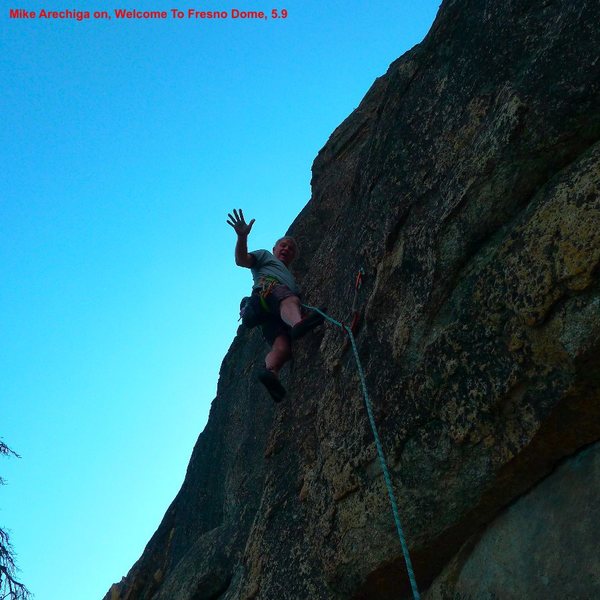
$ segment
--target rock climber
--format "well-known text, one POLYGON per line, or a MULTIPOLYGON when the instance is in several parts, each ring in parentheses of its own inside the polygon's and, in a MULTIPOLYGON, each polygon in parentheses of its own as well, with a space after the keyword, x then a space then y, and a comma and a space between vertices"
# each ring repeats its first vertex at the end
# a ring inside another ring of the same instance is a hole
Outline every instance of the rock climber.
POLYGON ((298 248, 295 240, 288 235, 277 240, 272 252, 265 250, 248 251, 247 240, 255 220, 246 223, 242 209, 234 209, 232 213, 228 213, 227 223, 236 231, 235 262, 239 266, 251 269, 253 280, 252 297, 243 300, 242 312, 251 309, 261 313, 259 318, 254 324, 261 324, 263 336, 271 348, 265 359, 265 369, 258 374, 258 378, 276 403, 284 399, 286 391, 279 378, 279 373, 284 364, 291 359, 292 353, 291 341, 299 338, 323 321, 323 317, 315 312, 303 317, 299 297, 300 291, 289 268, 294 259, 298 256, 298 248))

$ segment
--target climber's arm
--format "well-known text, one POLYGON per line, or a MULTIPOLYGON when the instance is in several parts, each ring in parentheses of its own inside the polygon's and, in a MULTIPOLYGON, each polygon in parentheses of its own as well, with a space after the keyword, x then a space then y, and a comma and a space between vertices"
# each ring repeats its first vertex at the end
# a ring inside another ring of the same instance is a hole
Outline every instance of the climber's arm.
POLYGON ((247 244, 247 238, 256 219, 252 219, 247 225, 246 223, 241 209, 233 209, 233 215, 229 212, 227 222, 235 231, 237 235, 237 240, 235 248, 235 261, 238 266, 250 268, 253 266, 255 259, 252 255, 248 253, 247 244))

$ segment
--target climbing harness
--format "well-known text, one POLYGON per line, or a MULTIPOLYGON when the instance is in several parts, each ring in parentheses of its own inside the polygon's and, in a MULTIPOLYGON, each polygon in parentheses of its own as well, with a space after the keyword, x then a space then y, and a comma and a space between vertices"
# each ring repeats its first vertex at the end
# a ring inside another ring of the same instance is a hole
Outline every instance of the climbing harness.
MULTIPOLYGON (((375 441, 379 459, 383 473, 398 535, 403 553, 407 571, 411 585, 414 600, 420 600, 420 597, 411 561, 408 547, 406 542, 400 520, 398 508, 389 472, 382 445, 379 437, 373 413, 372 404, 368 394, 365 375, 360 360, 352 328, 341 323, 323 312, 318 308, 302 304, 304 308, 314 311, 322 315, 326 320, 340 328, 347 333, 351 343, 361 383, 362 390, 369 420, 375 441)), ((357 276, 357 286, 360 287, 359 280, 357 276)))
POLYGON ((280 283, 277 279, 268 276, 264 276, 260 278, 261 289, 259 293, 261 307, 267 312, 269 313, 271 312, 267 304, 266 299, 271 293, 274 287, 280 283))
POLYGON ((259 282, 261 287, 256 289, 251 296, 243 297, 240 304, 240 314, 239 319, 248 328, 252 328, 264 322, 268 315, 272 312, 268 305, 266 298, 270 295, 274 287, 279 284, 278 280, 272 277, 262 277, 259 282))

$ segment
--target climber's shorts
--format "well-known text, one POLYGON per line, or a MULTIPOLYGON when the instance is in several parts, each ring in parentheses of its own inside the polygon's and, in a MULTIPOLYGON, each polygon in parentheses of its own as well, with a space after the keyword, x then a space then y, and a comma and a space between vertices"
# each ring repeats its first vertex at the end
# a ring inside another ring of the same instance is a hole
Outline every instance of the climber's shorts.
MULTIPOLYGON (((261 326, 263 336, 269 345, 272 345, 277 337, 281 335, 286 335, 289 339, 290 331, 290 327, 280 319, 280 303, 287 298, 298 295, 292 292, 287 286, 280 284, 273 287, 265 300, 270 312, 265 321, 261 326)), ((258 294, 258 289, 252 292, 258 294)))
POLYGON ((262 333, 265 340, 268 344, 272 346, 276 338, 283 335, 290 339, 290 327, 278 317, 270 316, 261 326, 262 333))

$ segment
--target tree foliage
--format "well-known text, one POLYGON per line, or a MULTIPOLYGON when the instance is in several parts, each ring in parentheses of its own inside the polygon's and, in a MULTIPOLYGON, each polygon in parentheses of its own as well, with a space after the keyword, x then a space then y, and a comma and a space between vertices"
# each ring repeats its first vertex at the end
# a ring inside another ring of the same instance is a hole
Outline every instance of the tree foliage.
MULTIPOLYGON (((30 598, 31 594, 24 584, 20 582, 16 579, 16 574, 17 568, 15 563, 14 552, 8 534, 5 530, 0 528, 0 600, 26 600, 30 598)), ((5 443, 0 440, 0 455, 20 457, 19 455, 9 448, 5 443)), ((0 477, 0 485, 4 485, 5 481, 0 477)))

